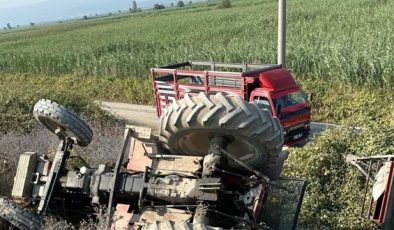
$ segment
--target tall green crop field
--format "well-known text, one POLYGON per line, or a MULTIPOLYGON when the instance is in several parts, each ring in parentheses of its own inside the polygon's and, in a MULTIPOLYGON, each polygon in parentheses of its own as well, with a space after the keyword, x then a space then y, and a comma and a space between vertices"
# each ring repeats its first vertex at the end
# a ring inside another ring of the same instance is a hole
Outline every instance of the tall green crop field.
MULTIPOLYGON (((64 74, 98 76, 147 76, 150 67, 191 59, 213 60, 228 62, 276 63, 277 0, 241 0, 233 2, 233 8, 218 10, 216 6, 200 5, 196 7, 189 7, 184 10, 172 10, 156 11, 109 19, 84 20, 45 27, 33 27, 28 30, 0 34, 0 71, 11 73, 30 73, 50 75, 59 75, 64 74)), ((289 0, 288 5, 288 66, 297 74, 306 75, 310 78, 332 80, 361 85, 393 88, 394 84, 394 35, 390 28, 394 28, 394 1, 349 0, 345 1, 333 0, 289 0)))
MULTIPOLYGON (((153 105, 153 95, 149 78, 149 69, 154 66, 190 60, 212 60, 226 62, 276 63, 277 17, 277 0, 232 0, 233 7, 226 9, 218 9, 214 1, 177 8, 84 20, 78 20, 0 32, 0 162, 10 162, 0 173, 0 181, 9 183, 16 165, 15 154, 29 147, 46 146, 47 139, 40 133, 30 133, 38 124, 31 115, 32 107, 38 99, 49 98, 74 109, 93 123, 98 139, 90 147, 93 154, 100 145, 105 156, 117 149, 107 141, 109 130, 115 123, 94 104, 93 100, 109 100, 153 105), (37 137, 42 139, 37 142, 32 140, 37 137)), ((284 175, 306 178, 309 182, 299 220, 299 229, 374 229, 370 222, 358 218, 365 181, 359 172, 345 164, 342 154, 347 153, 361 155, 394 154, 394 32, 394 0, 288 0, 287 64, 299 82, 308 93, 313 93, 312 120, 341 124, 341 128, 328 131, 303 147, 290 149, 290 156, 285 165, 284 175), (359 132, 353 132, 352 126, 364 127, 359 132)), ((4 186, 0 190, 0 195, 9 194, 10 187, 4 186)))

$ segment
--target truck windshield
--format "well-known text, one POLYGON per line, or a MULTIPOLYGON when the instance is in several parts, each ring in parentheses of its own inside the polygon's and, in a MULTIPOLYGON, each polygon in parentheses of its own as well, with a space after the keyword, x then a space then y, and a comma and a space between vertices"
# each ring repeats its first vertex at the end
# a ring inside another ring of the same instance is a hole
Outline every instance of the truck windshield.
POLYGON ((281 108, 284 109, 288 107, 293 106, 299 104, 306 103, 308 102, 308 98, 304 92, 302 91, 297 91, 299 92, 294 92, 274 99, 273 98, 273 102, 275 106, 276 109, 278 105, 281 105, 281 108))

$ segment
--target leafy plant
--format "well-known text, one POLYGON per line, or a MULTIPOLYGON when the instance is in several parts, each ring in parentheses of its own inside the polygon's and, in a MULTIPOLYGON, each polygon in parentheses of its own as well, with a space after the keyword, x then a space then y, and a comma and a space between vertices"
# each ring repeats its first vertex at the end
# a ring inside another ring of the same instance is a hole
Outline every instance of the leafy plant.
POLYGON ((352 154, 362 156, 392 154, 394 153, 394 127, 387 127, 383 128, 378 125, 371 125, 368 129, 355 131, 349 127, 343 127, 327 131, 323 134, 302 148, 291 149, 290 156, 285 165, 285 175, 290 176, 302 177, 307 179, 309 183, 303 204, 302 211, 300 218, 300 228, 312 229, 318 226, 329 229, 373 229, 371 222, 359 219, 359 215, 361 211, 361 203, 363 196, 363 188, 365 181, 362 174, 353 166, 347 165, 344 158, 344 154, 352 154))

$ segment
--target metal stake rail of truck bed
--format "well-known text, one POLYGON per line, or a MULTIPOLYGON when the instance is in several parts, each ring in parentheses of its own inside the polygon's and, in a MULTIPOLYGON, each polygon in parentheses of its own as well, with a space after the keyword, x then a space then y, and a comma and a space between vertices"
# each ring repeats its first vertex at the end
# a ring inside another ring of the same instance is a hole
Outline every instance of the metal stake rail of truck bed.
POLYGON ((307 138, 310 132, 310 105, 309 100, 288 70, 281 65, 269 64, 254 64, 224 63, 208 61, 190 61, 179 63, 151 69, 151 75, 153 79, 153 87, 157 112, 157 116, 161 116, 166 106, 185 97, 185 95, 196 95, 202 92, 208 95, 219 93, 229 97, 240 96, 242 100, 254 103, 258 103, 261 108, 270 110, 273 115, 279 118, 284 129, 285 139, 285 143, 290 146, 303 141, 307 138))
POLYGON ((269 64, 251 64, 225 63, 201 61, 190 61, 151 69, 151 73, 154 78, 154 89, 159 95, 160 100, 157 99, 156 103, 160 106, 161 109, 157 111, 159 117, 161 115, 161 111, 166 105, 170 101, 183 97, 183 93, 191 93, 199 91, 204 91, 207 95, 211 92, 227 92, 234 95, 240 95, 245 100, 247 100, 248 93, 246 87, 251 80, 245 77, 258 78, 260 73, 281 68, 281 65, 269 64), (178 87, 182 85, 177 81, 191 77, 196 84, 190 84, 186 87, 182 88, 178 87), (210 66, 210 70, 181 70, 176 68, 187 67, 191 68, 195 66, 210 66), (217 71, 216 68, 224 68, 241 69, 243 72, 235 72, 217 71), (159 76, 159 74, 169 74, 164 76, 159 76), (167 85, 170 81, 174 85, 167 85))

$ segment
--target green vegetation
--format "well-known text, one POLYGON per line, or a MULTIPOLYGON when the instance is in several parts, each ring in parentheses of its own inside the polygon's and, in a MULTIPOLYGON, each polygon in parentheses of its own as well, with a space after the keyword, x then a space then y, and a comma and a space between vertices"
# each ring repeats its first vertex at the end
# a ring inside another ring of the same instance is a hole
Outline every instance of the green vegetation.
MULTIPOLYGON (((96 121, 102 120, 98 113, 98 108, 92 101, 96 100, 113 101, 153 105, 153 94, 149 78, 82 77, 76 76, 63 76, 59 77, 22 74, 2 74, 0 84, 0 132, 13 129, 30 130, 36 123, 31 114, 32 107, 40 98, 47 98, 73 108, 78 112, 84 113, 90 118, 96 121)), ((335 83, 328 83, 323 80, 310 80, 300 77, 304 88, 315 95, 312 102, 314 120, 347 125, 366 127, 372 122, 376 124, 394 126, 394 103, 392 103, 393 93, 385 90, 373 90, 363 87, 352 86, 335 83)))
POLYGON ((118 79, 104 77, 100 78, 67 76, 59 77, 48 77, 25 75, 14 75, 6 74, 1 76, 0 87, 0 132, 15 129, 30 131, 36 123, 32 114, 32 109, 34 105, 39 99, 44 98, 51 99, 75 110, 76 112, 81 113, 97 125, 101 125, 106 123, 108 118, 92 100, 100 100, 131 101, 136 103, 145 104, 152 102, 153 94, 144 94, 143 92, 152 87, 149 81, 140 81, 136 78, 118 79))
MULTIPOLYGON (((217 9, 218 1, 174 7, 157 11, 138 12, 94 19, 82 20, 47 26, 39 26, 0 33, 0 132, 15 130, 31 131, 35 124, 30 111, 39 98, 49 98, 73 108, 92 121, 95 127, 107 126, 107 116, 97 108, 92 100, 109 100, 145 104, 154 104, 148 72, 151 67, 192 59, 234 62, 274 63, 276 58, 276 14, 277 0, 239 0, 231 1, 232 7, 227 9, 217 9)), ((344 164, 343 153, 351 153, 359 155, 394 154, 394 102, 394 55, 394 36, 386 29, 394 26, 394 1, 351 0, 347 1, 329 0, 293 0, 288 2, 288 65, 298 80, 309 93, 313 93, 313 119, 349 126, 360 126, 368 129, 355 134, 345 129, 330 130, 303 148, 291 149, 290 157, 286 164, 285 175, 305 177, 310 181, 300 220, 301 228, 326 227, 330 229, 364 229, 372 227, 368 223, 357 219, 363 181, 357 170, 344 164)))
MULTIPOLYGON (((1 33, 0 38, 0 71, 12 73, 32 73, 50 75, 68 74, 96 76, 146 76, 150 67, 191 59, 212 60, 230 62, 246 62, 273 63, 276 59, 276 13, 277 1, 271 0, 233 1, 233 7, 225 10, 218 10, 214 7, 200 5, 188 7, 184 10, 175 9, 129 15, 108 20, 104 18, 100 19, 61 24, 43 28, 36 27, 16 33, 1 33)), ((386 29, 394 26, 394 1, 381 1, 357 0, 343 1, 333 0, 323 1, 289 0, 288 47, 288 65, 295 73, 306 75, 311 78, 333 80, 361 85, 385 87, 393 88, 394 82, 393 72, 394 68, 394 48, 392 36, 386 29)))
POLYGON ((313 93, 312 108, 312 119, 315 121, 321 121, 335 124, 356 126, 361 127, 369 127, 371 124, 385 126, 394 126, 394 105, 393 101, 394 95, 393 91, 377 88, 373 88, 362 86, 343 84, 336 81, 330 82, 323 79, 310 80, 310 79, 303 77, 299 77, 303 87, 308 93, 313 93))
POLYGON ((373 229, 371 222, 359 218, 361 211, 361 204, 363 196, 363 187, 365 184, 365 177, 353 166, 346 165, 342 154, 355 154, 361 156, 392 154, 394 153, 394 127, 384 127, 372 125, 366 130, 355 132, 349 128, 329 130, 312 142, 301 148, 291 149, 290 156, 286 163, 285 174, 289 176, 301 176, 307 179, 309 183, 308 188, 303 204, 299 227, 302 229, 317 229, 313 226, 319 226, 319 229, 373 229))
POLYGON ((231 1, 229 0, 220 0, 218 7, 219 8, 230 8, 231 6, 231 1))

